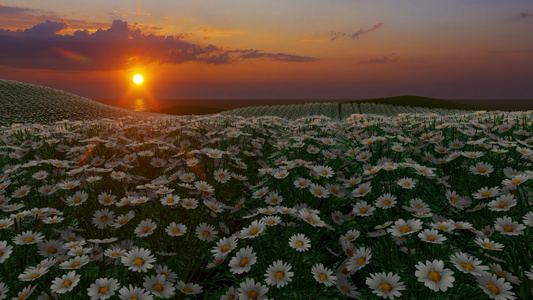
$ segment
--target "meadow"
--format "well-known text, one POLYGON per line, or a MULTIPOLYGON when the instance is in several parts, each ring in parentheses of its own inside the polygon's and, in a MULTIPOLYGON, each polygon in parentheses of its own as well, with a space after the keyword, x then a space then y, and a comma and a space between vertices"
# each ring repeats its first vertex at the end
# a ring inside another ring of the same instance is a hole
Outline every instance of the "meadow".
POLYGON ((317 114, 304 117, 244 116, 225 114, 177 117, 132 114, 114 119, 59 120, 48 124, 14 123, 0 127, 0 299, 330 299, 533 299, 533 167, 533 120, 531 112, 465 111, 444 114, 414 111, 393 115, 354 113, 344 118, 341 110, 337 119, 317 114))

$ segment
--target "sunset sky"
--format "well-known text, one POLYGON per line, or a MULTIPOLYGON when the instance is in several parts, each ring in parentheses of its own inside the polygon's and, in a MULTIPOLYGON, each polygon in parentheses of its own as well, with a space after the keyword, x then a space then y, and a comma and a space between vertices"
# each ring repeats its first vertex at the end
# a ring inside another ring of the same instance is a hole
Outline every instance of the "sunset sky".
POLYGON ((223 0, 108 0, 74 1, 70 0, 18 1, 0 0, 0 79, 10 79, 53 87, 94 99, 116 99, 142 91, 157 99, 225 98, 262 99, 269 98, 358 99, 405 95, 416 95, 449 99, 533 99, 533 2, 529 0, 223 0), (144 84, 135 87, 131 77, 138 72, 144 76, 144 84))

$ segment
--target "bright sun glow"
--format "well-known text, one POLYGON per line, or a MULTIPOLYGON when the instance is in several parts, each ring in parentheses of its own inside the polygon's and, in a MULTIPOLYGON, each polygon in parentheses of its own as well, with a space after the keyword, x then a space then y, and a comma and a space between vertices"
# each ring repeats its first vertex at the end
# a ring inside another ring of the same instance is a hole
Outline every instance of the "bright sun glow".
POLYGON ((137 74, 133 76, 133 79, 134 83, 139 84, 141 84, 143 81, 143 76, 139 74, 137 74))

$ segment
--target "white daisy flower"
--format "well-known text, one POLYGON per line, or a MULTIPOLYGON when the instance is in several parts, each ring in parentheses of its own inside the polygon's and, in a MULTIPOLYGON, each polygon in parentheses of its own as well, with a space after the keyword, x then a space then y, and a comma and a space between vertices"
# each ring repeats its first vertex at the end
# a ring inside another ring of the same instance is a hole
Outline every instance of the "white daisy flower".
POLYGON ((13 238, 13 242, 18 245, 25 245, 36 244, 44 240, 44 236, 42 233, 38 232, 34 232, 30 230, 22 232, 22 233, 17 235, 13 238))
POLYGON ((255 220, 257 221, 253 221, 251 225, 242 229, 240 232, 239 237, 243 239, 250 238, 254 238, 260 235, 264 230, 266 226, 265 222, 255 220))
POLYGON ((196 230, 196 234, 199 239, 203 241, 212 241, 216 239, 218 235, 218 231, 215 230, 215 227, 204 222, 202 222, 197 226, 196 230))
POLYGON ((66 274, 61 277, 57 277, 53 280, 50 288, 52 293, 63 294, 72 291, 77 285, 81 277, 82 276, 78 274, 77 275, 75 271, 70 271, 70 272, 66 274))
POLYGON ((0 263, 4 263, 10 256, 12 252, 13 246, 7 244, 7 241, 0 241, 0 263))
POLYGON ((517 201, 515 197, 511 194, 505 194, 507 195, 502 195, 487 204, 487 205, 491 211, 508 211, 513 207, 517 205, 517 201))
POLYGON ((215 259, 218 259, 226 256, 237 247, 237 237, 235 236, 230 236, 232 237, 227 237, 221 238, 213 248, 211 251, 213 254, 215 259))
POLYGON ((41 277, 49 271, 49 267, 40 268, 32 267, 28 267, 23 273, 18 276, 19 281, 33 281, 41 277))
POLYGON ((95 226, 101 229, 105 229, 108 225, 114 222, 114 211, 110 211, 107 207, 103 209, 95 211, 93 215, 92 221, 95 226))
POLYGON ((266 279, 265 280, 268 285, 276 285, 277 288, 282 287, 288 284, 292 281, 292 278, 295 272, 290 272, 292 267, 291 265, 280 260, 273 262, 273 264, 268 267, 265 274, 266 279))
POLYGON ((397 185, 405 189, 413 189, 416 185, 417 181, 411 178, 404 178, 397 180, 397 185))
POLYGON ((85 255, 81 256, 76 256, 68 260, 61 263, 60 264, 60 269, 79 269, 90 262, 89 256, 85 255))
POLYGON ((239 274, 250 271, 252 265, 256 263, 257 259, 256 255, 253 251, 253 247, 247 246, 246 248, 242 248, 237 252, 236 256, 231 259, 228 265, 230 267, 230 271, 234 274, 239 274))
POLYGON ((435 229, 426 229, 424 230, 418 234, 418 236, 421 240, 425 242, 437 244, 441 244, 448 239, 442 235, 435 229))
POLYGON ((304 235, 305 234, 299 233, 292 236, 291 237, 289 241, 289 245, 294 249, 298 251, 308 251, 311 246, 310 241, 311 240, 304 235))
POLYGON ((112 278, 100 278, 95 280, 97 281, 92 284, 87 290, 87 294, 91 300, 104 300, 109 298, 114 295, 115 295, 115 291, 119 288, 119 280, 112 278))
POLYGON ((129 300, 133 299, 142 300, 153 300, 153 297, 149 292, 142 288, 136 287, 134 287, 130 284, 128 287, 124 286, 119 291, 119 298, 122 300, 129 300))
POLYGON ((512 220, 510 217, 504 216, 505 217, 498 218, 496 219, 495 224, 495 230, 498 230, 501 234, 508 235, 520 235, 524 234, 523 230, 527 227, 526 226, 517 222, 512 220))
POLYGON ((155 276, 145 276, 144 279, 143 287, 148 291, 154 295, 161 298, 170 298, 174 294, 176 289, 170 281, 168 281, 164 275, 157 275, 155 276))
POLYGON ((153 268, 152 262, 153 263, 155 262, 155 258, 151 254, 150 250, 142 248, 137 248, 139 249, 134 249, 125 254, 121 258, 121 262, 131 270, 137 272, 147 272, 147 270, 153 268))
POLYGON ((375 206, 379 208, 386 209, 391 208, 395 206, 397 202, 397 197, 389 193, 386 193, 377 198, 375 202, 375 206))
POLYGON ((176 195, 170 194, 164 194, 160 199, 161 204, 165 206, 170 206, 178 204, 180 200, 180 197, 176 195))
POLYGON ((407 289, 404 283, 400 281, 400 276, 391 272, 388 273, 382 272, 380 273, 374 273, 369 275, 371 276, 366 278, 366 284, 373 290, 371 291, 381 297, 385 298, 394 299, 394 297, 401 297, 402 295, 401 291, 407 289))
POLYGON ((148 218, 140 222, 138 226, 134 229, 134 234, 139 237, 145 237, 150 235, 154 233, 154 231, 157 227, 156 223, 152 221, 152 220, 148 218))
POLYGON ((180 236, 184 235, 187 231, 187 227, 183 224, 182 223, 178 223, 172 222, 166 227, 165 232, 170 236, 180 236))
POLYGON ((112 227, 115 229, 117 229, 123 226, 132 219, 135 215, 136 214, 132 211, 130 211, 125 214, 123 214, 119 216, 115 219, 114 223, 111 224, 111 228, 112 227))
POLYGON ((345 295, 350 298, 359 299, 361 293, 357 291, 357 287, 354 285, 348 282, 347 278, 343 276, 341 276, 336 283, 336 288, 340 291, 345 295))
POLYGON ((416 266, 415 276, 417 276, 419 281, 429 288, 434 291, 441 291, 445 292, 449 288, 453 287, 453 283, 456 279, 452 276, 453 272, 449 269, 444 269, 444 262, 439 260, 432 260, 434 261, 419 262, 416 266))
POLYGON ((16 297, 12 298, 13 299, 25 299, 29 298, 29 297, 34 291, 37 287, 37 285, 31 286, 32 285, 25 287, 22 291, 18 292, 16 297))
POLYGON ((182 281, 178 281, 177 285, 179 290, 183 293, 186 294, 199 294, 203 292, 203 291, 202 287, 198 284, 190 283, 186 283, 182 281))
POLYGON ((475 239, 475 243, 481 247, 485 249, 492 250, 500 251, 503 250, 504 246, 501 244, 494 242, 487 238, 483 238, 479 237, 475 239))
POLYGON ((450 256, 450 259, 454 264, 457 269, 464 273, 471 274, 475 276, 483 276, 488 274, 489 266, 482 266, 482 261, 478 259, 474 256, 466 253, 461 252, 457 252, 450 256))
POLYGON ((488 274, 485 276, 477 276, 476 278, 480 288, 488 295, 493 299, 500 300, 505 300, 509 299, 512 300, 516 299, 514 292, 512 292, 512 287, 510 283, 506 282, 504 278, 498 278, 498 276, 494 274, 488 274))
POLYGON ((417 219, 411 219, 406 221, 402 219, 399 219, 389 228, 387 230, 391 235, 399 237, 404 235, 411 234, 420 230, 422 227, 423 222, 417 219))
POLYGON ((325 284, 326 286, 330 286, 336 283, 337 279, 337 278, 334 274, 333 276, 333 271, 327 268, 322 264, 317 264, 312 267, 311 273, 312 271, 313 276, 317 282, 325 284))
POLYGON ((350 271, 357 271, 361 269, 370 263, 370 260, 372 256, 370 248, 363 247, 359 247, 355 252, 352 257, 349 258, 347 265, 347 269, 350 271))
POLYGON ((270 289, 266 286, 262 285, 259 281, 257 284, 253 278, 248 278, 243 282, 241 282, 238 291, 238 300, 266 300, 269 299, 265 296, 270 289))

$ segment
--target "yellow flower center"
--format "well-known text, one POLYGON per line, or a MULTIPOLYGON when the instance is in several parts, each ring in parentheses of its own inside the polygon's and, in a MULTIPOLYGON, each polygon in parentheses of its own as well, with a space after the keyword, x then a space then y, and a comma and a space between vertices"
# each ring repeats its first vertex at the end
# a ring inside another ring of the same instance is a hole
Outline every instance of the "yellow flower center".
POLYGON ((403 233, 410 231, 412 228, 408 226, 404 226, 400 228, 400 231, 403 233))
POLYGON ((435 271, 430 271, 428 274, 428 278, 434 281, 439 281, 441 280, 441 276, 440 273, 439 273, 435 271))
POLYGON ((150 227, 149 226, 145 226, 142 230, 143 233, 147 233, 150 229, 150 227))
POLYGON ((66 280, 62 285, 63 288, 65 288, 69 287, 72 283, 72 281, 70 280, 66 280))
POLYGON ((251 229, 249 233, 250 235, 254 235, 257 234, 257 233, 259 230, 255 228, 253 229, 251 229))
POLYGON ((350 293, 350 292, 349 288, 343 285, 342 287, 341 285, 341 289, 346 293, 350 293))
POLYGON ((482 168, 479 168, 478 171, 479 173, 483 173, 486 172, 486 169, 482 168))
POLYGON ((249 260, 247 259, 249 258, 242 258, 239 264, 240 267, 243 267, 247 265, 249 260))
POLYGON ((57 253, 57 249, 54 247, 49 247, 47 250, 47 252, 53 254, 57 253))
POLYGON ((108 220, 108 216, 107 216, 103 215, 105 216, 100 217, 100 221, 102 222, 106 222, 108 220))
POLYGON ((300 247, 301 247, 305 244, 301 241, 296 241, 296 245, 300 247))
POLYGON ((450 201, 455 204, 457 203, 457 199, 453 197, 450 197, 450 201))
POLYGON ((490 244, 486 243, 482 245, 486 248, 490 248, 489 249, 494 247, 490 244))
POLYGON ((27 237, 26 239, 25 237, 23 241, 27 243, 34 241, 34 238, 30 237, 27 237))
POLYGON ((172 232, 174 233, 178 233, 181 231, 176 227, 172 229, 172 232))
POLYGON ((327 279, 327 276, 324 274, 323 273, 319 273, 318 276, 320 279, 325 280, 327 279))
POLYGON ((156 282, 153 286, 153 289, 158 292, 164 291, 163 290, 163 286, 161 284, 157 283, 156 282))
POLYGON ((359 211, 364 214, 367 213, 368 210, 365 208, 363 208, 359 211))
POLYGON ((392 286, 389 284, 384 282, 379 285, 379 286, 381 290, 386 291, 388 292, 392 290, 392 286))
POLYGON ((388 200, 384 200, 383 203, 385 205, 390 205, 391 203, 392 202, 388 200))
POLYGON ((205 229, 202 233, 202 235, 207 237, 210 236, 210 232, 206 230, 205 229))
POLYGON ((487 197, 491 195, 491 193, 487 191, 487 192, 482 193, 482 197, 487 197))
POLYGON ((464 263, 460 265, 463 267, 463 268, 471 271, 474 270, 474 267, 471 265, 467 263, 464 263))
POLYGON ((221 249, 222 252, 227 252, 230 248, 230 246, 228 245, 224 245, 221 249))
POLYGON ((521 183, 523 181, 519 180, 516 179, 512 181, 511 184, 513 185, 517 185, 521 183))
POLYGON ((436 239, 436 237, 434 236, 429 236, 428 235, 427 240, 431 241, 435 241, 436 239))
POLYGON ((357 264, 359 265, 363 264, 366 260, 366 257, 362 257, 357 260, 357 264))
POLYGON ((314 219, 312 218, 307 218, 306 220, 310 223, 315 224, 316 223, 314 219))
POLYGON ((503 226, 504 230, 508 232, 512 232, 514 231, 514 227, 510 225, 505 225, 507 226, 503 226))
POLYGON ((487 284, 487 289, 493 293, 497 295, 501 292, 500 291, 494 284, 490 283, 487 284))
POLYGON ((135 258, 133 262, 135 265, 139 266, 144 265, 144 260, 140 258, 135 258))
POLYGON ((104 294, 108 292, 109 291, 109 287, 105 286, 106 287, 102 287, 99 289, 99 293, 101 294, 104 294))
POLYGON ((501 203, 500 203, 498 207, 501 208, 503 208, 509 205, 508 204, 507 202, 503 202, 501 203))
POLYGON ((258 293, 254 290, 248 292, 248 297, 249 299, 253 299, 254 300, 258 298, 258 293))
POLYGON ((39 277, 40 275, 36 273, 32 274, 28 277, 32 279, 39 277))
POLYGON ((497 271, 497 274, 506 279, 507 279, 507 275, 502 271, 497 271))
POLYGON ((276 272, 274 276, 275 276, 275 278, 279 280, 280 279, 284 278, 284 272, 280 271, 276 272))
POLYGON ((80 266, 80 263, 78 262, 74 262, 70 267, 72 268, 80 266))

